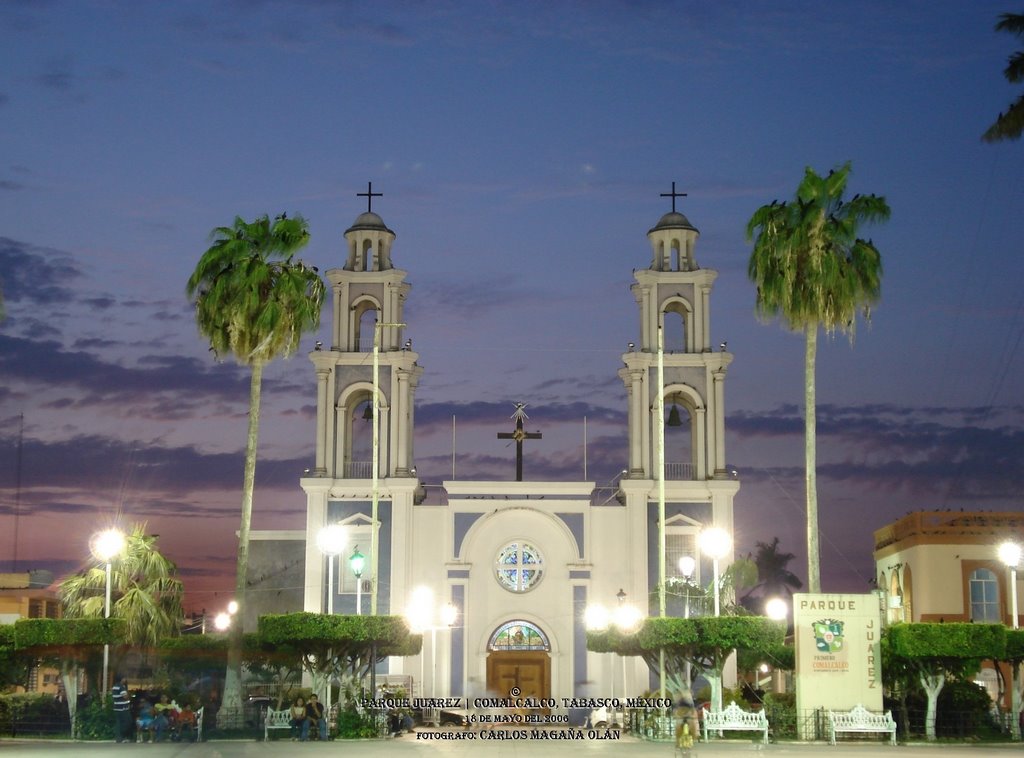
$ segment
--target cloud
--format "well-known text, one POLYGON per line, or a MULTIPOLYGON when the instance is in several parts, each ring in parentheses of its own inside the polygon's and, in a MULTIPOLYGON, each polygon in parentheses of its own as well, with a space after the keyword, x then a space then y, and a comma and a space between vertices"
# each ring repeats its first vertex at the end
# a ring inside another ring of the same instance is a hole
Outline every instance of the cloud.
MULTIPOLYGON (((855 488, 863 493, 901 493, 911 504, 938 507, 960 501, 1012 501, 1024 487, 1024 427, 1020 424, 1024 411, 1019 405, 1000 408, 903 407, 886 404, 859 406, 822 405, 818 409, 818 478, 855 488)), ((804 435, 804 424, 796 406, 783 406, 763 413, 739 412, 730 416, 727 429, 741 438, 790 438, 799 443, 804 435)), ((744 466, 740 464, 741 477, 753 480, 795 480, 803 478, 803 467, 744 466)))
POLYGON ((45 88, 56 91, 65 92, 70 91, 75 83, 76 79, 73 69, 71 56, 61 56, 52 58, 47 61, 44 71, 35 77, 35 81, 45 88))
MULTIPOLYGON (((234 492, 239 490, 244 457, 242 450, 227 452, 206 452, 193 445, 167 446, 155 442, 121 439, 95 434, 81 434, 47 442, 26 434, 21 449, 23 505, 33 511, 69 512, 96 511, 107 493, 127 489, 133 491, 133 512, 145 515, 210 515, 219 508, 191 498, 194 493, 216 491, 234 492)), ((257 488, 296 490, 304 468, 310 466, 311 451, 292 458, 272 459, 261 457, 257 466, 257 488)), ((14 435, 0 437, 0 461, 15 461, 18 442, 14 435)), ((0 488, 13 490, 17 474, 14 466, 2 466, 0 470, 0 488)), ((0 501, 0 513, 11 512, 12 505, 8 497, 0 501)))
MULTIPOLYGON (((11 191, 19 191, 25 189, 27 186, 21 183, 9 180, 4 180, 0 179, 0 190, 11 191)), ((0 106, 4 103, 0 100, 0 106)))
POLYGON ((82 272, 74 258, 69 253, 51 248, 37 246, 0 236, 0 281, 2 281, 4 297, 9 303, 54 304, 74 300, 74 290, 64 285, 81 277, 82 272))

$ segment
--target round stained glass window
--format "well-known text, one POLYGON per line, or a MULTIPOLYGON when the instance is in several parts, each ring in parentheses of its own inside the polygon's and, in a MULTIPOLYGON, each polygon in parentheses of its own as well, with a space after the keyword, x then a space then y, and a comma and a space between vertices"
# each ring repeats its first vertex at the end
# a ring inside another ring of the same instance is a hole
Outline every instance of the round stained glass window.
POLYGON ((495 565, 496 576, 501 585, 506 589, 513 592, 526 592, 538 584, 543 574, 543 560, 537 548, 531 544, 524 542, 514 542, 505 546, 498 554, 495 565))

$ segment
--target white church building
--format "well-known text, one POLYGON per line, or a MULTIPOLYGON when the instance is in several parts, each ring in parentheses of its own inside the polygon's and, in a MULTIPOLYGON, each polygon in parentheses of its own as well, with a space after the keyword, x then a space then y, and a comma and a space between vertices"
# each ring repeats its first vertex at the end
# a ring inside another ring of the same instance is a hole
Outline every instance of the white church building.
POLYGON ((415 296, 392 255, 396 234, 371 210, 361 214, 344 234, 348 247, 343 265, 325 272, 330 285, 331 341, 310 354, 317 380, 316 464, 300 481, 308 502, 305 533, 275 533, 304 543, 304 610, 318 612, 371 613, 375 590, 377 613, 403 614, 418 586, 431 588, 435 606, 450 603, 458 613, 451 627, 439 622, 426 634, 421 656, 389 659, 387 673, 411 676, 415 695, 474 696, 489 691, 505 697, 516 686, 523 697, 639 696, 653 685, 643 661, 587 652, 584 608, 593 602, 614 608, 621 593, 645 611, 658 582, 658 392, 666 408, 690 430, 673 430, 689 441, 665 465, 666 561, 669 576, 679 576, 678 559, 686 554, 697 558, 697 579, 708 583, 712 565, 698 554, 696 535, 711 524, 733 533, 733 503, 740 484, 725 462, 725 378, 733 356, 711 340, 709 315, 716 271, 699 267, 694 253, 699 232, 676 207, 673 186, 672 207, 647 234, 651 250, 648 268, 636 269, 632 292, 638 307, 638 333, 618 368, 628 412, 628 456, 616 491, 609 492, 588 481, 444 481, 440 499, 432 492, 429 504, 415 470, 415 393, 423 370, 404 335, 406 298, 415 296), (329 587, 327 561, 316 545, 319 529, 335 522, 351 529, 347 551, 335 560, 329 587), (359 585, 347 564, 355 545, 367 560, 359 585), (376 388, 379 431, 376 446, 365 442, 376 388), (662 352, 664 384, 658 382, 659 326, 675 349, 662 352), (369 356, 376 336, 379 345, 376 373, 369 356), (377 449, 377 479, 366 448, 377 449))

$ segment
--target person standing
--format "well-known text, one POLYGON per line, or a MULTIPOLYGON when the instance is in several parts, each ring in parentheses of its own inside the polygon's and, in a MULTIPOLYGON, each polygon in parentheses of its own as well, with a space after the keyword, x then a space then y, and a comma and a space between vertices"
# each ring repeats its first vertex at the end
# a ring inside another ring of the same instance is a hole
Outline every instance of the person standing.
POLYGON ((131 702, 127 687, 127 680, 123 677, 115 677, 115 683, 111 689, 115 722, 115 734, 116 742, 131 741, 132 718, 131 711, 131 702))

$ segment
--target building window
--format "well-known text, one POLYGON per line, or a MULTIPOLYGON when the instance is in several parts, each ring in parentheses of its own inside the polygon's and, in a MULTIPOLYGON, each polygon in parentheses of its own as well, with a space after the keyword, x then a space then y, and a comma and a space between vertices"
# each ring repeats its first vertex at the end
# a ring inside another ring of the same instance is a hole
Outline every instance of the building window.
POLYGON ((521 620, 507 622, 499 627, 492 636, 488 645, 488 649, 493 651, 512 650, 535 650, 550 651, 550 645, 546 636, 537 626, 529 622, 521 620))
POLYGON ((700 553, 697 545, 696 532, 685 527, 678 527, 666 526, 666 575, 669 577, 684 578, 679 563, 680 559, 687 556, 695 559, 695 569, 689 580, 699 584, 700 575, 699 566, 700 553))
POLYGON ((543 574, 543 560, 538 550, 531 544, 524 542, 514 542, 507 545, 499 552, 495 564, 496 577, 501 585, 507 590, 519 593, 528 591, 538 584, 543 574))
POLYGON ((971 611, 971 620, 977 622, 987 622, 996 623, 1000 622, 998 587, 998 582, 994 573, 987 568, 977 568, 970 574, 969 587, 971 611))

